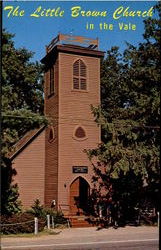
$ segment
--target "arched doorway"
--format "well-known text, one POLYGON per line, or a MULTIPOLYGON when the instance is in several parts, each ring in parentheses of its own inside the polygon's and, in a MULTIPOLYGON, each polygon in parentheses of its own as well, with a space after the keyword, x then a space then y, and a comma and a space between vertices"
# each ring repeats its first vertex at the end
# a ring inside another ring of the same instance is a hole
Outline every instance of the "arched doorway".
POLYGON ((77 177, 72 183, 70 187, 70 212, 72 215, 76 215, 87 214, 88 212, 88 201, 90 189, 90 187, 88 183, 84 178, 80 177, 77 177))

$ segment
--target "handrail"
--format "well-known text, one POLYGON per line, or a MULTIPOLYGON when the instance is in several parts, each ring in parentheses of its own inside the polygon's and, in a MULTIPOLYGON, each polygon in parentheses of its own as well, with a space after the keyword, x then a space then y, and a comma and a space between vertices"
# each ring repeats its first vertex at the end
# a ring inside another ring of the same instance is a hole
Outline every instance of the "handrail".
POLYGON ((87 38, 82 36, 67 35, 63 34, 60 34, 52 40, 48 46, 46 46, 46 53, 49 53, 55 46, 57 44, 63 41, 73 43, 77 43, 86 45, 90 46, 88 48, 92 49, 96 49, 97 48, 98 50, 98 39, 87 38))

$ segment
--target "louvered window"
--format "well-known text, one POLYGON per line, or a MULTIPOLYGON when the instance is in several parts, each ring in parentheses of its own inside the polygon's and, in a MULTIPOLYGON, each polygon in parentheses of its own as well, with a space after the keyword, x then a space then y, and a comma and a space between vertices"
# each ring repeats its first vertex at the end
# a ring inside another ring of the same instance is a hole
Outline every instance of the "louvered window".
POLYGON ((83 61, 79 59, 79 60, 76 61, 73 65, 73 87, 74 89, 85 90, 87 89, 87 81, 86 76, 87 78, 86 66, 83 61))
POLYGON ((73 85, 74 89, 79 89, 79 78, 74 77, 73 80, 73 85))

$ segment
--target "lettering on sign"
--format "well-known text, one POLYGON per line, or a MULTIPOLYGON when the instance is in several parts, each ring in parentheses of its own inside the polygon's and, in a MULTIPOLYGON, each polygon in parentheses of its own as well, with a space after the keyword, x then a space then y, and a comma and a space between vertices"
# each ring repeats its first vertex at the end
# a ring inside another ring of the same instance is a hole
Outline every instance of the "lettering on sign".
POLYGON ((86 166, 73 166, 73 173, 88 173, 88 167, 86 166))

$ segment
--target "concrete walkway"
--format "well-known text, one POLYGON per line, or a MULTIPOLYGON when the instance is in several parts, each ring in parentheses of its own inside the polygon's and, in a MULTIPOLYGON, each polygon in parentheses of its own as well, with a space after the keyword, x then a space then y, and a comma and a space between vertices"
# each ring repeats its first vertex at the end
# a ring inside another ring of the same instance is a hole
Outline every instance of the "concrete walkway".
POLYGON ((49 242, 56 244, 65 244, 78 243, 78 244, 82 242, 99 242, 107 240, 110 241, 120 241, 125 240, 123 241, 136 240, 155 240, 159 239, 159 231, 158 227, 145 226, 135 227, 129 226, 125 226, 127 227, 115 229, 111 228, 107 229, 102 229, 98 230, 96 227, 84 228, 80 228, 58 229, 53 230, 59 234, 53 235, 41 235, 30 237, 6 237, 1 239, 2 249, 6 246, 15 246, 15 250, 17 246, 24 245, 24 244, 28 245, 42 243, 40 244, 45 244, 49 242))

